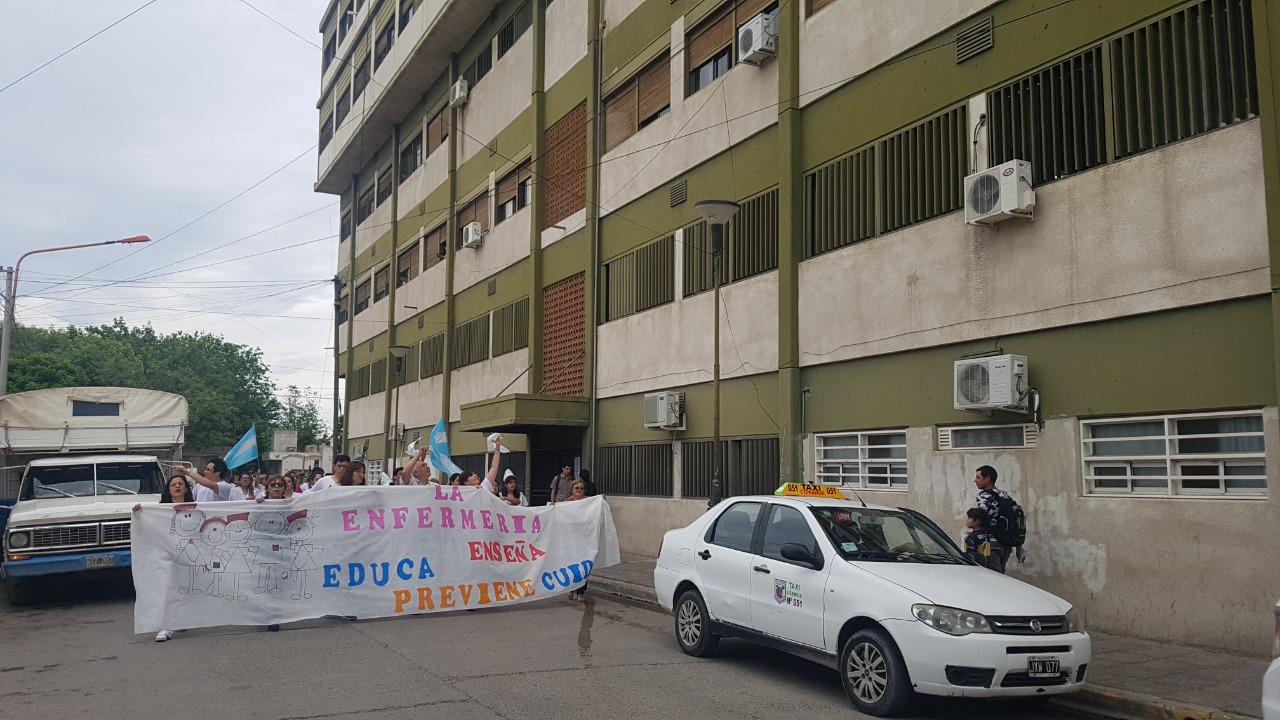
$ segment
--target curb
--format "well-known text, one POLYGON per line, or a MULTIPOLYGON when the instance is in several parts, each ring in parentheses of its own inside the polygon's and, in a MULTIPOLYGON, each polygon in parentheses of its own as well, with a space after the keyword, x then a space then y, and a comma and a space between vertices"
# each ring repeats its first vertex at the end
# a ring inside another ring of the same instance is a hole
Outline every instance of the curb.
MULTIPOLYGON (((1052 697, 1049 702, 1056 707, 1115 720, 1246 720, 1247 716, 1232 714, 1206 707, 1172 702, 1159 697, 1093 685, 1088 685, 1072 694, 1052 697)), ((621 580, 593 575, 590 586, 591 592, 618 597, 630 601, 651 605, 653 609, 661 611, 654 588, 621 580)))
POLYGON ((1087 684, 1083 689, 1069 695, 1057 696, 1049 700, 1053 705, 1067 709, 1098 715, 1116 720, 1244 720, 1247 716, 1232 714, 1211 708, 1190 704, 1178 703, 1154 696, 1087 684))

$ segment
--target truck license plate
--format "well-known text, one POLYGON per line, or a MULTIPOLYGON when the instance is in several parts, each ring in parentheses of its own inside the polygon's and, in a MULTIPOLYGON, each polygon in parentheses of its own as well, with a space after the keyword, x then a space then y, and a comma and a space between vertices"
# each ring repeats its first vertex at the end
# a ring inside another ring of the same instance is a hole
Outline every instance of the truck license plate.
POLYGON ((1060 673, 1060 662, 1058 659, 1039 657, 1030 657, 1028 660, 1028 676, 1034 678, 1057 677, 1060 673))
POLYGON ((97 556, 89 556, 86 558, 85 565, 87 569, 115 567, 115 555, 99 555, 97 556))

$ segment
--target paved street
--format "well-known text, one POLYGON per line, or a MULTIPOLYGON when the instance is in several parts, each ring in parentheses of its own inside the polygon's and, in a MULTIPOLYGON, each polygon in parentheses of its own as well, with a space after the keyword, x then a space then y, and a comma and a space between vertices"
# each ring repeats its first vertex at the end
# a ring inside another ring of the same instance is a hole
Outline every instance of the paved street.
MULTIPOLYGON (((0 717, 117 718, 338 718, 358 716, 372 720, 447 716, 460 719, 631 718, 704 718, 856 717, 833 671, 739 641, 724 641, 720 658, 700 661, 681 654, 672 640, 668 615, 600 598, 581 606, 559 598, 510 609, 452 613, 375 621, 321 620, 287 626, 275 634, 257 628, 190 631, 163 645, 132 633, 132 592, 127 582, 97 585, 75 593, 50 593, 47 605, 18 609, 0 601, 0 717)), ((1047 709, 1036 704, 932 701, 919 703, 912 718, 1045 718, 1047 709)))

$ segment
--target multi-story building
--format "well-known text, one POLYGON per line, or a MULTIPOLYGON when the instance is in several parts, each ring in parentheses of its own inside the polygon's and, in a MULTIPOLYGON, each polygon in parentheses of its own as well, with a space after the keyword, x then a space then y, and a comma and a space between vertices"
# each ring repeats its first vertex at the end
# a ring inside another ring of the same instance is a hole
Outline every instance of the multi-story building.
POLYGON ((720 418, 727 494, 770 492, 782 479, 840 483, 870 502, 915 507, 956 528, 974 496, 974 469, 990 463, 1029 515, 1028 560, 1010 571, 1073 600, 1096 628, 1261 652, 1280 585, 1278 471, 1276 254, 1280 252, 1280 158, 1276 120, 1280 39, 1280 0, 336 0, 323 17, 324 59, 317 191, 341 196, 337 371, 346 378, 345 447, 376 462, 398 462, 404 443, 446 417, 455 455, 478 466, 488 431, 505 433, 516 473, 540 497, 563 461, 589 466, 610 500, 625 549, 654 555, 662 532, 699 514, 711 492, 713 423, 720 418), (967 224, 989 197, 967 192, 965 177, 1016 160, 1028 162, 1035 217, 967 224), (983 378, 955 365, 987 353, 1027 358, 1007 405, 1027 404, 1026 412, 955 410, 962 381, 983 378), (708 198, 740 202, 718 254, 695 204, 708 198), (645 428, 645 395, 682 391, 685 413, 667 428, 645 428), (720 403, 712 389, 718 310, 720 403))

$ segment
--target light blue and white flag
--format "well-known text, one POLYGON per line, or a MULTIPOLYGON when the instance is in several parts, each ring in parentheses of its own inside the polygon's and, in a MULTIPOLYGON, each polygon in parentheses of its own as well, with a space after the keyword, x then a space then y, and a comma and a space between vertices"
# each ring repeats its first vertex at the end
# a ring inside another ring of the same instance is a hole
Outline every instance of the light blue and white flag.
POLYGON ((246 433, 230 450, 224 458, 229 468, 234 469, 258 458, 259 454, 257 444, 256 425, 250 428, 246 433))
POLYGON ((448 434, 446 422, 442 417, 431 431, 429 438, 429 462, 433 468, 448 475, 462 472, 462 469, 451 460, 448 442, 448 434))

